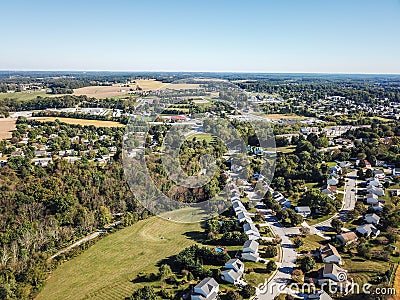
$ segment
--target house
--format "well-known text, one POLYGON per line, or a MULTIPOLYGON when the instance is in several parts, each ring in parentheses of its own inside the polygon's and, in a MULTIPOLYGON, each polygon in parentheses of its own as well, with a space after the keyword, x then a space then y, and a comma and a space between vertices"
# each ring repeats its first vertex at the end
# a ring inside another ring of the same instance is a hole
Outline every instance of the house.
POLYGON ((377 229, 374 225, 370 224, 365 224, 356 228, 356 231, 361 235, 364 237, 375 237, 379 235, 380 234, 380 230, 377 229))
POLYGON ((371 194, 367 194, 366 199, 366 203, 369 204, 376 204, 380 201, 378 201, 378 196, 375 194, 369 193, 371 194))
POLYGON ((305 218, 310 217, 311 215, 311 210, 309 206, 298 206, 300 207, 295 207, 295 212, 300 215, 304 217, 305 218))
POLYGON ((400 168, 393 168, 392 172, 393 176, 400 176, 400 168))
POLYGON ((375 179, 369 181, 369 187, 373 187, 372 186, 376 187, 380 187, 381 185, 378 179, 375 178, 375 179))
POLYGON ((379 224, 380 218, 379 216, 374 213, 369 214, 365 215, 364 220, 366 222, 369 224, 375 224, 375 225, 379 224))
POLYGON ((342 168, 347 168, 351 167, 351 163, 348 161, 341 161, 343 162, 338 162, 338 165, 342 168))
POLYGON ((233 208, 236 214, 237 213, 240 211, 246 211, 246 210, 241 201, 239 200, 234 200, 232 203, 233 208))
POLYGON ((191 300, 213 300, 218 299, 219 285, 215 280, 214 278, 208 277, 206 278, 205 278, 199 283, 194 287, 191 296, 191 300))
POLYGON ((252 220, 248 215, 247 213, 243 211, 239 211, 237 214, 238 221, 239 223, 248 222, 252 222, 252 220))
POLYGON ((337 235, 336 236, 337 240, 343 245, 348 245, 352 243, 357 241, 358 239, 357 235, 353 232, 352 231, 344 233, 337 235))
POLYGON ((257 228, 254 224, 254 223, 250 222, 252 223, 245 223, 243 226, 244 231, 247 236, 248 234, 248 238, 251 240, 256 240, 260 238, 261 236, 258 229, 257 228))
POLYGON ((52 158, 36 158, 38 159, 33 159, 32 161, 36 167, 37 166, 46 167, 48 164, 52 162, 52 158))
POLYGON ((332 189, 326 188, 324 189, 322 189, 321 192, 326 195, 333 200, 335 200, 336 197, 335 196, 331 190, 332 189))
POLYGON ((331 263, 342 264, 341 256, 340 255, 337 250, 333 245, 329 244, 320 247, 319 252, 321 258, 324 263, 331 263))
POLYGON ((375 211, 379 211, 379 212, 383 211, 384 204, 380 202, 373 204, 369 207, 375 211))
POLYGON ((367 192, 370 194, 374 194, 378 196, 384 196, 385 194, 384 190, 381 188, 373 186, 369 186, 368 188, 367 186, 367 192))
POLYGON ((328 282, 336 287, 337 290, 341 290, 341 291, 345 290, 348 285, 352 283, 348 282, 347 270, 341 268, 335 264, 333 263, 329 263, 324 266, 324 267, 320 269, 319 274, 318 282, 321 286, 322 285, 328 282))
POLYGON ((341 174, 342 170, 342 168, 338 165, 334 166, 330 168, 330 173, 341 174))
POLYGON ((238 259, 230 259, 225 265, 222 271, 221 272, 221 279, 225 281, 230 283, 235 284, 239 283, 244 271, 244 264, 238 259))
POLYGON ((343 282, 347 281, 347 270, 341 268, 335 264, 333 263, 328 263, 320 270, 321 274, 320 278, 322 282, 326 281, 324 279, 332 280, 335 282, 343 282))
POLYGON ((383 170, 375 169, 374 172, 374 177, 378 179, 383 179, 385 178, 385 174, 383 170))
POLYGON ((327 181, 327 185, 332 186, 337 186, 339 182, 339 180, 333 177, 329 178, 327 181))
POLYGON ((259 247, 259 243, 254 240, 248 240, 244 243, 243 247, 241 257, 243 260, 257 262, 259 258, 258 247, 259 247))
POLYGON ((367 160, 364 160, 364 161, 366 168, 371 169, 372 167, 371 163, 367 160))

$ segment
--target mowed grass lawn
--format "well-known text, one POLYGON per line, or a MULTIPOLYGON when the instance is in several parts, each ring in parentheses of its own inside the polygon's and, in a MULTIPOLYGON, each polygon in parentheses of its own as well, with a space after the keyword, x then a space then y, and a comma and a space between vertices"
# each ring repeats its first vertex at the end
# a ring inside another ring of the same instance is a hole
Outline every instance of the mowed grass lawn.
POLYGON ((195 243, 195 238, 202 236, 200 223, 189 224, 172 222, 158 217, 151 217, 105 237, 80 255, 58 267, 51 275, 42 292, 38 295, 37 300, 54 299, 122 299, 131 295, 133 291, 148 283, 131 283, 140 272, 150 273, 157 272, 159 263, 163 260, 177 254, 185 248, 195 243))
POLYGON ((84 126, 88 126, 92 125, 98 127, 125 127, 125 125, 117 122, 111 121, 98 120, 80 119, 73 118, 57 117, 34 117, 33 119, 43 122, 53 122, 57 119, 61 122, 69 124, 78 124, 84 126))

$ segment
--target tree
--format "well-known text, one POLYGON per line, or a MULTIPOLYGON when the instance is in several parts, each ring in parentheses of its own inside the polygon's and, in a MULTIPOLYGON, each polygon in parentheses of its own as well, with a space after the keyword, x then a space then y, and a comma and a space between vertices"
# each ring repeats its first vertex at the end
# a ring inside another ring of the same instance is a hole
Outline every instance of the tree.
POLYGON ((246 299, 252 297, 256 292, 256 288, 248 284, 249 285, 244 286, 241 293, 244 299, 245 297, 246 299))
POLYGON ((331 221, 331 225, 337 233, 341 233, 342 228, 344 225, 344 224, 340 219, 336 218, 331 221))
POLYGON ((278 252, 277 248, 274 246, 267 246, 265 249, 265 257, 269 258, 273 258, 273 257, 277 256, 278 252))
POLYGON ((292 272, 292 276, 291 277, 294 282, 298 283, 302 283, 304 278, 304 274, 302 270, 300 269, 296 269, 292 272))
POLYGON ((300 262, 300 267, 303 272, 308 272, 315 268, 316 264, 316 263, 313 257, 309 256, 305 256, 300 262))
POLYGON ((235 291, 232 290, 228 291, 225 297, 225 299, 230 300, 241 300, 244 298, 236 291, 235 291))
POLYGON ((168 264, 164 264, 159 267, 159 277, 161 281, 164 281, 170 279, 173 275, 173 273, 169 265, 168 264))
POLYGON ((158 298, 153 288, 148 286, 146 286, 142 288, 135 291, 129 299, 132 300, 144 300, 142 299, 150 300, 154 300, 158 299, 158 298))
POLYGON ((277 266, 275 262, 271 260, 269 261, 268 262, 266 266, 266 269, 267 273, 270 273, 276 270, 277 268, 277 266))
POLYGON ((295 237, 293 240, 294 246, 297 248, 301 247, 304 243, 303 239, 299 237, 295 237))

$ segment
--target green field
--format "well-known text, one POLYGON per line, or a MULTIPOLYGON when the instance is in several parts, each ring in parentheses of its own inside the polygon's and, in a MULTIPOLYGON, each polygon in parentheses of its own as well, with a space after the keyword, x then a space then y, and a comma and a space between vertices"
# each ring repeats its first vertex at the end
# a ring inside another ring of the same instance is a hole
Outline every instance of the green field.
POLYGON ((104 238, 77 257, 59 266, 51 275, 43 291, 38 295, 37 299, 122 299, 131 295, 133 291, 146 284, 158 284, 156 283, 132 283, 139 273, 158 272, 157 264, 163 260, 177 254, 182 250, 194 243, 196 239, 202 236, 202 231, 200 223, 187 224, 177 223, 156 217, 151 218, 141 221, 130 227, 123 229, 104 238))
POLYGON ((5 93, 0 93, 0 100, 7 99, 5 98, 20 100, 26 101, 29 100, 36 99, 37 96, 45 97, 51 95, 46 94, 44 91, 41 91, 37 92, 25 92, 5 93))

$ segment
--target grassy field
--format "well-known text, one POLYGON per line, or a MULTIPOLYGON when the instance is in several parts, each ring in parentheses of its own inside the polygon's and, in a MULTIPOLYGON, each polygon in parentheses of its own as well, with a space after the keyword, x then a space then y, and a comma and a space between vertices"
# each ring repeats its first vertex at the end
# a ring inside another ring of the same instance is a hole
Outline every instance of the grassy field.
POLYGON ((358 257, 350 258, 348 254, 342 254, 342 259, 344 259, 344 263, 343 268, 348 270, 349 274, 349 277, 353 278, 355 282, 361 285, 368 282, 380 273, 384 273, 386 271, 390 268, 389 263, 381 261, 377 261, 367 260, 358 257))
POLYGON ((92 125, 98 127, 122 127, 126 126, 122 124, 117 122, 109 121, 96 120, 82 119, 69 118, 57 117, 34 117, 33 119, 44 122, 53 122, 57 119, 61 122, 63 122, 69 124, 74 124, 85 125, 87 126, 92 125))
POLYGON ((182 250, 195 242, 202 234, 200 223, 187 224, 173 222, 157 217, 152 217, 112 234, 102 239, 82 254, 58 267, 52 274, 43 290, 38 296, 37 300, 52 299, 122 299, 130 295, 135 290, 146 284, 155 284, 153 283, 134 283, 130 282, 141 272, 149 273, 158 271, 157 264, 163 260, 177 254, 182 250))
POLYGON ((16 126, 16 119, 14 118, 0 118, 0 140, 5 139, 11 138, 12 134, 12 131, 15 130, 16 126))
POLYGON ((397 269, 395 277, 394 285, 394 289, 395 288, 398 295, 397 294, 395 298, 394 296, 394 299, 399 300, 400 298, 400 266, 398 266, 397 269))
POLYGON ((210 134, 204 133, 197 133, 199 134, 194 134, 190 136, 190 140, 191 139, 193 140, 195 137, 197 141, 201 141, 204 140, 208 143, 212 141, 215 137, 210 134))
POLYGON ((295 151, 296 147, 297 146, 291 145, 289 146, 281 147, 277 147, 276 150, 277 152, 286 153, 293 153, 295 151))
POLYGON ((61 96, 59 95, 51 95, 47 94, 43 91, 39 91, 35 92, 31 91, 29 92, 25 92, 5 93, 0 93, 0 100, 6 99, 7 98, 12 99, 21 100, 25 101, 34 99, 38 96, 44 97, 48 97, 53 96, 51 97, 57 96, 61 96))

